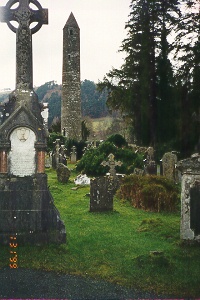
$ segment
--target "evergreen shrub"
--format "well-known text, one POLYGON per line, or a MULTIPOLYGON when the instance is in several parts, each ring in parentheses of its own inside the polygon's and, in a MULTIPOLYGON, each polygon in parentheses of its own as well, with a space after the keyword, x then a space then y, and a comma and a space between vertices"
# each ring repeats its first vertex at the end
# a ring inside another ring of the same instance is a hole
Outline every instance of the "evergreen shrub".
POLYGON ((143 166, 143 156, 135 153, 131 149, 127 148, 119 148, 109 141, 105 141, 98 146, 100 147, 88 149, 82 158, 77 164, 77 171, 80 172, 85 173, 89 176, 102 176, 106 174, 109 170, 108 166, 104 167, 100 165, 104 160, 108 160, 108 156, 111 152, 115 156, 115 160, 118 161, 120 160, 123 163, 121 167, 117 166, 115 170, 119 173, 128 174, 132 173, 135 167, 140 168, 143 166))
POLYGON ((120 147, 127 146, 128 144, 123 136, 119 134, 115 134, 111 135, 110 137, 108 137, 107 141, 112 143, 116 146, 122 148, 120 147))
POLYGON ((127 200, 131 203, 133 207, 150 211, 157 211, 155 212, 167 211, 172 212, 177 210, 180 199, 180 192, 178 187, 170 180, 165 177, 161 176, 140 176, 134 174, 124 177, 120 188, 117 193, 118 197, 123 200, 127 200))

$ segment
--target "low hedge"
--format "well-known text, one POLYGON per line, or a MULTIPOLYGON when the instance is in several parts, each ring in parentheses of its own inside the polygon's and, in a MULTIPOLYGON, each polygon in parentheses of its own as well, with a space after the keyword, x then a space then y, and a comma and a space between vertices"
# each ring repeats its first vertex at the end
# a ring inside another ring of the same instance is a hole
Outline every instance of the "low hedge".
POLYGON ((180 192, 179 187, 170 180, 163 176, 147 176, 129 175, 124 178, 121 186, 117 193, 118 197, 123 200, 127 200, 136 208, 144 209, 145 210, 157 212, 166 211, 172 212, 178 210, 178 205, 180 201, 180 192))

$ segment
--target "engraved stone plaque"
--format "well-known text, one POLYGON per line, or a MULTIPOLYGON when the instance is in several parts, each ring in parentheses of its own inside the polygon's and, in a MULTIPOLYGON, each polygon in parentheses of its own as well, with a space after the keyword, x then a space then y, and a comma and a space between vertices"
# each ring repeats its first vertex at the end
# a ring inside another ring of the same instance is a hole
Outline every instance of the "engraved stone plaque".
POLYGON ((9 169, 11 174, 21 177, 34 175, 36 171, 36 167, 35 154, 36 154, 34 145, 36 140, 36 137, 34 132, 28 128, 26 127, 20 127, 15 129, 14 129, 10 136, 11 146, 11 150, 9 154, 9 169))

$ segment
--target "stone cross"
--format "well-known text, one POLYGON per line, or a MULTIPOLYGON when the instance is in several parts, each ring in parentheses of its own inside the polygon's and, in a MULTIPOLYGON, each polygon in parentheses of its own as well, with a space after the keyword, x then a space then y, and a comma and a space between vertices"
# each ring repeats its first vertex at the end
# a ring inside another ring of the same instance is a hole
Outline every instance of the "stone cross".
POLYGON ((32 34, 36 33, 42 26, 44 24, 48 24, 48 10, 43 8, 37 0, 9 0, 5 7, 0 7, 0 22, 6 22, 8 26, 12 31, 16 33, 16 89, 23 90, 31 90, 33 89, 32 50, 32 34), (29 7, 30 3, 36 6, 39 10, 34 10, 29 7), (15 21, 19 24, 17 29, 10 21, 15 21), (38 24, 34 27, 30 29, 29 25, 34 22, 38 24), (20 3, 17 8, 12 8, 16 3, 20 3))
POLYGON ((120 161, 116 162, 114 159, 114 155, 112 153, 108 155, 109 160, 108 161, 104 161, 100 164, 105 167, 105 166, 109 166, 110 167, 109 174, 110 172, 110 176, 116 176, 116 172, 115 167, 117 166, 121 166, 122 164, 122 162, 120 161))

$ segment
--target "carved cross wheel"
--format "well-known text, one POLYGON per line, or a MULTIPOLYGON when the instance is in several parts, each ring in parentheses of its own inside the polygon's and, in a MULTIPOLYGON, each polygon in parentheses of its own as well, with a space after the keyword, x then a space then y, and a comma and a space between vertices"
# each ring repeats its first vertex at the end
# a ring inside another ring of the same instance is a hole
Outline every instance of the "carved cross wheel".
POLYGON ((44 24, 48 24, 48 10, 43 8, 37 0, 9 0, 5 7, 0 7, 0 21, 7 23, 8 27, 16 34, 16 89, 21 90, 32 90, 33 86, 33 82, 32 73, 33 73, 32 66, 32 34, 36 33, 42 26, 44 24), (16 21, 19 25, 17 29, 11 22, 16 21), (34 28, 30 28, 31 23, 35 23, 34 22, 38 23, 34 28), (29 4, 32 4, 38 8, 37 10, 32 9, 29 4), (15 8, 12 7, 17 4, 19 5, 15 8))
POLYGON ((29 27, 31 23, 36 22, 37 22, 37 25, 33 28, 31 30, 31 34, 35 33, 41 28, 43 24, 48 24, 48 11, 47 9, 43 9, 39 2, 36 0, 9 0, 5 7, 1 7, 0 9, 1 18, 1 22, 6 22, 8 26, 12 31, 16 33, 18 28, 15 27, 11 22, 11 21, 15 21, 19 23, 19 26, 24 27, 29 27), (38 9, 39 10, 34 10, 29 7, 30 3, 34 4, 38 9), (12 10, 12 6, 17 3, 19 3, 18 7, 12 10))

